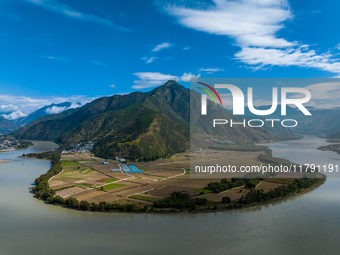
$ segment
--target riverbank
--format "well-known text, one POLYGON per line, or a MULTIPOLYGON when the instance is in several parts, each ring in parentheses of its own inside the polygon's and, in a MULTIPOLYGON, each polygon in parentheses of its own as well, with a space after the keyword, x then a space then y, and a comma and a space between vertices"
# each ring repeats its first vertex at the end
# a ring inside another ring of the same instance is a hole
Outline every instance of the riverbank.
POLYGON ((21 150, 26 149, 35 144, 32 143, 34 142, 24 140, 20 140, 10 139, 7 140, 3 138, 1 139, 0 140, 0 153, 8 152, 17 150, 21 150))
POLYGON ((327 151, 332 151, 337 153, 340 154, 340 144, 329 144, 331 145, 323 146, 318 147, 318 150, 327 151))
MULTIPOLYGON (((105 206, 111 206, 107 204, 101 204, 93 206, 88 205, 88 208, 83 202, 83 207, 81 206, 82 204, 73 200, 67 203, 61 204, 60 205, 57 201, 54 205, 65 208, 69 208, 80 211, 86 211, 112 213, 118 212, 131 213, 140 213, 163 214, 193 214, 219 212, 233 211, 250 208, 282 201, 289 198, 296 197, 301 195, 312 191, 322 185, 326 180, 326 178, 320 180, 311 187, 305 188, 291 194, 273 199, 267 201, 257 202, 245 205, 237 203, 232 203, 228 205, 218 205, 203 207, 199 207, 194 210, 190 210, 184 209, 184 210, 172 208, 167 208, 161 209, 152 207, 142 208, 137 209, 131 204, 126 207, 122 206, 112 205, 113 210, 106 210, 105 206)), ((45 202, 50 203, 47 199, 45 202)))
POLYGON ((0 160, 0 164, 5 163, 9 163, 13 161, 5 160, 0 160))
POLYGON ((326 180, 326 178, 322 179, 312 186, 308 188, 303 189, 298 192, 293 193, 286 196, 281 197, 277 198, 267 201, 253 203, 237 208, 231 208, 233 209, 227 208, 223 208, 211 209, 203 210, 195 212, 190 212, 193 213, 212 212, 217 212, 232 211, 236 210, 245 209, 258 206, 269 204, 276 202, 279 202, 289 198, 296 197, 301 195, 312 191, 322 185, 326 180))
MULTIPOLYGON (((149 161, 148 165, 138 166, 140 168, 146 170, 148 174, 126 174, 109 171, 115 167, 112 162, 107 165, 102 163, 104 159, 94 159, 90 161, 83 161, 82 155, 66 155, 61 162, 60 151, 42 153, 34 156, 40 158, 48 158, 52 160, 52 170, 36 179, 36 186, 32 188, 37 198, 59 206, 86 211, 115 212, 162 213, 192 213, 224 211, 246 208, 277 201, 312 190, 321 185, 325 180, 325 176, 310 187, 304 188, 298 188, 297 192, 289 193, 284 190, 285 184, 293 184, 295 179, 286 180, 268 181, 264 180, 253 189, 242 186, 237 187, 229 192, 237 193, 234 197, 226 190, 222 192, 208 195, 213 197, 212 199, 204 197, 202 190, 212 179, 190 179, 186 172, 174 175, 176 170, 171 169, 172 176, 166 177, 154 174, 150 164, 157 164, 149 161), (167 208, 160 208, 154 203, 172 196, 173 192, 188 194, 185 202, 191 205, 177 206, 164 206, 167 208), (256 191, 262 191, 257 195, 265 195, 273 190, 281 193, 283 188, 283 195, 273 199, 251 203, 251 200, 243 201, 243 196, 247 197, 249 192, 256 191), (222 193, 224 197, 231 196, 233 200, 229 203, 221 203, 222 193), (182 183, 182 186, 169 186, 174 180, 176 184, 182 183), (175 189, 172 193, 164 192, 175 189), (157 178, 151 182, 149 178, 157 178), (197 190, 192 185, 197 185, 197 190)), ((179 157, 187 158, 184 155, 179 155, 179 157)), ((30 157, 34 155, 25 155, 30 157)), ((165 175, 166 171, 162 170, 165 175)))

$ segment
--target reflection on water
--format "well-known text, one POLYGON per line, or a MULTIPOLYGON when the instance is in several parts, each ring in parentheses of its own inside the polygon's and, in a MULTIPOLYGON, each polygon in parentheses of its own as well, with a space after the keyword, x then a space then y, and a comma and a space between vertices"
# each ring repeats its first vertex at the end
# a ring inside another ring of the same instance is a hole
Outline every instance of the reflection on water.
MULTIPOLYGON (((0 165, 0 254, 147 254, 294 254, 338 254, 340 246, 338 239, 340 223, 339 211, 340 207, 340 187, 339 179, 328 179, 325 184, 311 192, 277 202, 236 211, 196 214, 146 214, 82 212, 46 204, 34 198, 27 190, 36 177, 48 170, 50 163, 44 160, 21 158, 16 158, 23 153, 46 150, 55 147, 55 144, 44 142, 36 142, 35 146, 23 151, 0 153, 0 160, 9 159, 13 162, 0 165)), ((302 140, 303 143, 315 143, 315 145, 285 145, 286 148, 278 148, 280 143, 271 145, 274 156, 287 155, 287 159, 300 163, 305 160, 322 160, 327 162, 329 157, 340 158, 334 153, 323 152, 310 148, 326 142, 322 139, 311 137, 302 140), (307 155, 303 152, 299 158, 291 150, 300 146, 308 151, 309 158, 302 158, 307 155)))

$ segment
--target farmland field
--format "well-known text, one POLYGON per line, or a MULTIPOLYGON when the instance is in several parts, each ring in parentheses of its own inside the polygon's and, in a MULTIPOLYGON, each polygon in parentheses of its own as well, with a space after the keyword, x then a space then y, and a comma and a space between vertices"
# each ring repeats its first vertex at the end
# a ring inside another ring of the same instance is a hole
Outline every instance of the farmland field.
MULTIPOLYGON (((111 169, 119 169, 118 162, 111 160, 107 160, 108 164, 103 164, 104 160, 93 155, 86 155, 79 153, 70 153, 62 155, 63 172, 51 179, 49 183, 51 188, 58 190, 58 195, 64 198, 72 197, 92 203, 106 202, 133 203, 140 206, 144 205, 152 205, 153 202, 170 196, 175 191, 184 192, 195 198, 207 198, 209 206, 221 203, 222 197, 229 196, 232 201, 237 201, 251 189, 241 186, 219 193, 213 193, 205 188, 209 182, 220 182, 221 178, 216 179, 208 178, 193 178, 190 174, 190 153, 185 153, 177 154, 169 158, 160 160, 144 162, 134 162, 133 164, 139 169, 145 171, 145 173, 131 173, 127 174, 120 171, 111 171, 111 169)), ((241 163, 251 165, 259 165, 262 163, 258 160, 258 156, 264 152, 259 151, 253 152, 211 150, 207 150, 200 160, 210 162, 213 164, 219 163, 222 159, 227 159, 239 167, 241 163)), ((293 182, 295 179, 282 177, 279 179, 271 178, 261 182, 256 188, 268 191, 282 185, 287 185, 293 182)), ((194 152, 193 156, 201 157, 200 152, 194 152)))

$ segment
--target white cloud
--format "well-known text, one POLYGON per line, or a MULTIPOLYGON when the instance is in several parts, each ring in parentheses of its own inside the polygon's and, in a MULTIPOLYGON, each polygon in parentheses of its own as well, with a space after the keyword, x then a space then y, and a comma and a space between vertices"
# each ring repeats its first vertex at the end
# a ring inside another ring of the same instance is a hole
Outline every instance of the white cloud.
POLYGON ((67 62, 71 60, 68 59, 63 57, 53 56, 42 55, 38 55, 39 57, 46 58, 52 60, 60 61, 63 62, 67 62))
POLYGON ((106 66, 108 65, 100 61, 94 60, 89 60, 90 62, 96 65, 101 66, 106 66))
POLYGON ((5 105, 0 105, 0 111, 3 112, 10 112, 15 111, 19 108, 17 106, 10 104, 3 104, 5 105))
MULTIPOLYGON (((339 81, 335 81, 329 82, 318 83, 306 86, 305 89, 309 90, 311 93, 311 99, 307 104, 306 102, 306 106, 310 106, 315 108, 318 109, 333 109, 339 107, 340 107, 340 78, 339 81)), ((292 98, 297 98, 304 97, 304 95, 300 94, 294 94, 289 97, 292 98)))
POLYGON ((339 43, 334 47, 339 50, 340 50, 340 43, 339 43))
POLYGON ((62 112, 66 110, 67 107, 63 107, 53 106, 51 108, 47 108, 46 111, 46 113, 51 114, 57 114, 62 112))
POLYGON ((168 74, 164 74, 157 72, 137 72, 139 73, 134 73, 139 79, 140 80, 135 80, 134 83, 135 85, 132 86, 132 88, 137 89, 142 89, 154 87, 165 84, 168 80, 174 80, 178 82, 182 81, 186 82, 190 81, 190 78, 197 78, 201 76, 199 75, 194 75, 190 73, 185 73, 181 76, 176 76, 168 74))
MULTIPOLYGON (((306 106, 313 107, 316 109, 332 109, 340 107, 340 78, 339 81, 335 81, 319 83, 309 85, 304 87, 311 92, 311 100, 303 105, 306 106)), ((233 105, 233 99, 231 93, 219 93, 223 104, 223 108, 232 109, 233 105)), ((267 99, 254 99, 253 103, 255 107, 264 106, 271 106, 273 102, 267 99)), ((288 96, 290 98, 303 98, 306 96, 301 93, 289 93, 288 96)), ((291 107, 296 108, 296 105, 290 105, 291 107)), ((245 99, 247 99, 247 95, 245 95, 245 99)), ((282 104, 279 101, 278 104, 282 104)))
POLYGON ((205 68, 207 69, 203 68, 200 68, 199 71, 204 72, 214 72, 225 71, 223 69, 219 68, 205 68))
POLYGON ((6 112, 2 116, 8 119, 15 119, 19 117, 23 117, 28 115, 33 112, 45 106, 53 103, 58 104, 65 102, 70 102, 73 104, 68 109, 80 107, 81 106, 96 99, 95 97, 88 97, 80 95, 79 96, 63 97, 34 98, 30 97, 22 96, 17 96, 2 94, 0 94, 0 112, 6 112))
POLYGON ((163 49, 166 48, 168 48, 172 46, 172 44, 167 42, 164 42, 156 46, 152 49, 152 51, 157 52, 158 52, 163 49))
POLYGON ((183 50, 189 50, 193 47, 185 46, 187 47, 183 47, 183 50))
POLYGON ((83 13, 74 9, 70 6, 66 4, 62 3, 56 0, 26 0, 26 2, 33 3, 53 12, 61 14, 67 17, 83 21, 94 22, 99 24, 106 25, 114 29, 124 31, 130 31, 129 29, 122 26, 120 26, 107 19, 91 14, 89 14, 83 13))
POLYGON ((16 111, 9 114, 3 114, 2 116, 7 119, 10 120, 14 120, 21 117, 26 117, 27 115, 23 113, 19 110, 16 111))
POLYGON ((256 48, 248 47, 241 50, 241 51, 235 54, 235 57, 241 60, 241 61, 250 65, 257 65, 257 68, 267 65, 288 66, 310 67, 327 71, 334 73, 340 73, 340 63, 335 60, 332 60, 332 55, 328 53, 318 55, 314 50, 303 50, 302 48, 294 49, 278 49, 256 48))
MULTIPOLYGON (((311 100, 303 105, 313 107, 316 109, 332 109, 340 107, 340 78, 337 82, 335 78, 334 81, 318 83, 310 85, 303 87, 311 92, 311 100)), ((260 105, 271 105, 273 102, 266 100, 256 100, 254 104, 257 106, 260 105), (258 105, 256 105, 256 101, 258 101, 258 105)), ((288 96, 290 98, 303 98, 306 96, 302 93, 289 93, 288 96)), ((293 107, 296 108, 295 104, 293 107)))
POLYGON ((276 33, 285 26, 281 23, 293 17, 289 8, 286 0, 267 0, 259 1, 251 0, 235 1, 213 0, 215 5, 202 9, 194 9, 177 6, 171 6, 165 7, 168 13, 177 17, 179 23, 187 27, 200 31, 218 35, 225 35, 234 38, 237 44, 243 47, 248 46, 271 47, 285 47, 292 46, 296 43, 289 42, 284 39, 274 37, 276 33))
POLYGON ((78 108, 82 106, 84 106, 82 105, 86 103, 81 104, 83 103, 73 102, 69 108, 66 110, 70 109, 73 109, 78 108))
POLYGON ((116 89, 116 86, 114 84, 110 84, 109 87, 116 89))
POLYGON ((133 82, 136 84, 132 86, 132 88, 137 89, 141 89, 153 87, 160 85, 164 83, 169 80, 176 80, 179 78, 176 76, 170 75, 157 72, 139 72, 137 73, 133 73, 141 80, 137 80, 133 82))
POLYGON ((146 64, 151 63, 158 58, 156 57, 142 57, 141 59, 145 61, 146 64))
POLYGON ((191 78, 199 78, 200 76, 200 74, 196 75, 194 75, 190 72, 191 73, 185 73, 180 77, 179 81, 189 82, 191 78))
POLYGON ((235 58, 249 65, 255 66, 255 69, 259 69, 265 66, 295 66, 307 68, 315 68, 334 73, 340 74, 340 64, 333 54, 328 53, 318 54, 313 50, 308 49, 309 45, 302 44, 297 41, 290 42, 283 38, 277 37, 277 33, 284 28, 283 22, 293 19, 294 17, 291 11, 287 0, 237 0, 233 1, 221 0, 211 0, 215 4, 206 6, 202 9, 169 4, 165 9, 168 14, 176 17, 178 22, 184 26, 195 30, 217 35, 227 36, 234 39, 237 46, 241 47, 241 50, 235 54, 235 58))

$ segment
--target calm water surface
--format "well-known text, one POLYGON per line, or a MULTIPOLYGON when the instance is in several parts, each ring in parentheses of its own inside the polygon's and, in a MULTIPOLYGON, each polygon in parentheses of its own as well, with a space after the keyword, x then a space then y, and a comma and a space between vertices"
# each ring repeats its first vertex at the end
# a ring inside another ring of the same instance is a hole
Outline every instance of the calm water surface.
MULTIPOLYGON (((340 254, 340 179, 330 178, 319 188, 311 192, 275 203, 237 211, 202 214, 176 214, 178 215, 102 213, 81 212, 46 204, 34 198, 28 190, 35 178, 48 171, 50 163, 45 160, 17 158, 24 153, 53 149, 56 145, 48 142, 35 142, 35 145, 26 150, 0 153, 0 160, 11 160, 11 163, 0 164, 0 254, 240 254, 244 255, 249 254, 340 254)), ((307 137, 297 142, 312 143, 314 145, 292 145, 298 141, 271 144, 274 156, 283 157, 298 163, 340 164, 340 155, 332 152, 323 152, 315 149, 319 146, 327 144, 323 138, 307 137)))

